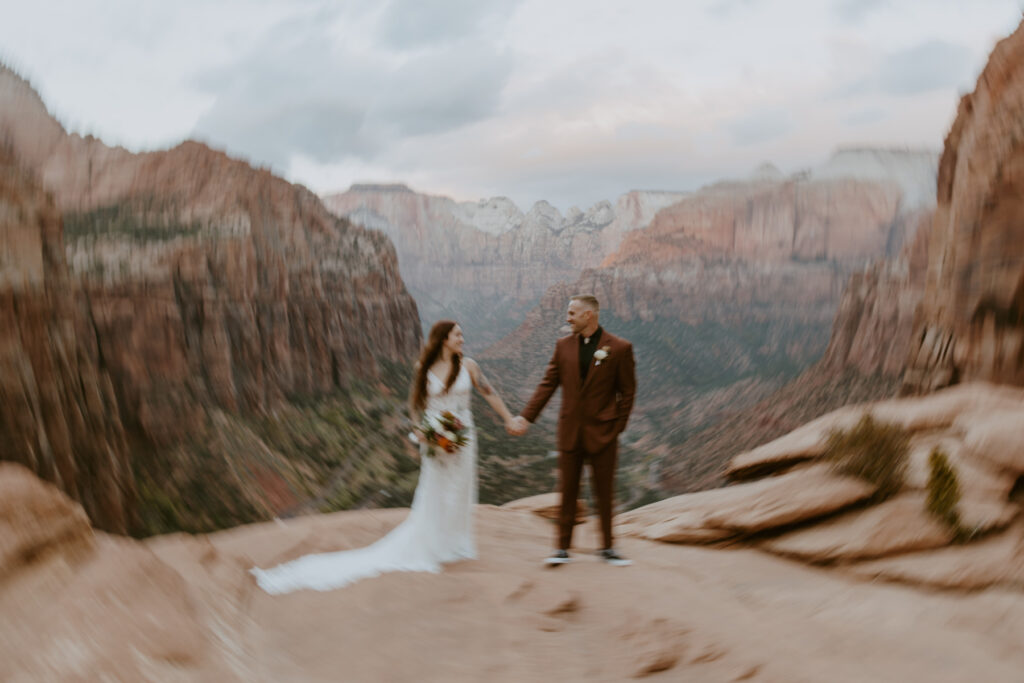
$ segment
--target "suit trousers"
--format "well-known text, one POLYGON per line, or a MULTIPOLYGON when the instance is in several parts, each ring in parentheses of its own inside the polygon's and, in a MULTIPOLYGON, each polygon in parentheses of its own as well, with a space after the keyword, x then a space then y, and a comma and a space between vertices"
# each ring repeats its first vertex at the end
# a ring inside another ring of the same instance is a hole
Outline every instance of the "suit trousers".
POLYGON ((596 453, 587 453, 579 447, 571 451, 563 451, 559 453, 559 475, 561 495, 561 501, 557 547, 566 550, 570 548, 577 510, 577 503, 583 466, 586 461, 590 462, 592 488, 597 504, 602 534, 603 548, 611 548, 613 543, 612 524, 612 516, 614 489, 614 478, 617 465, 617 438, 611 441, 604 449, 596 453))

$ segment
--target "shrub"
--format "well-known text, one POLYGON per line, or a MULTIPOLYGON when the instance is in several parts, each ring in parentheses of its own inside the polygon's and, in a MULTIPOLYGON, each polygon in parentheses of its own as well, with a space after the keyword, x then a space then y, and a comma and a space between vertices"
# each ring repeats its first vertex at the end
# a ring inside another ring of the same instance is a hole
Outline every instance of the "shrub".
POLYGON ((929 455, 930 473, 928 487, 927 507, 930 512, 949 526, 955 533, 958 538, 962 539, 970 535, 966 530, 962 528, 957 508, 960 497, 960 490, 956 472, 950 464, 947 455, 937 447, 929 455))
POLYGON ((839 472, 860 478, 876 486, 876 499, 882 500, 893 495, 902 487, 907 463, 907 455, 909 448, 909 433, 899 425, 878 422, 869 414, 865 414, 855 426, 848 430, 834 430, 829 437, 824 457, 833 462, 839 472))

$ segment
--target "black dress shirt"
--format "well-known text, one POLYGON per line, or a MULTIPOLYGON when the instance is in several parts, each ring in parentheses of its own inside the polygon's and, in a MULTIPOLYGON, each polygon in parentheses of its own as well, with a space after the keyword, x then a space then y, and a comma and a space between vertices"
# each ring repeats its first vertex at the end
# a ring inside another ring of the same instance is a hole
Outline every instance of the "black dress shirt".
POLYGON ((599 344, 603 329, 599 326, 593 334, 589 338, 589 342, 581 333, 579 336, 579 358, 581 383, 585 381, 596 350, 599 348, 599 344))

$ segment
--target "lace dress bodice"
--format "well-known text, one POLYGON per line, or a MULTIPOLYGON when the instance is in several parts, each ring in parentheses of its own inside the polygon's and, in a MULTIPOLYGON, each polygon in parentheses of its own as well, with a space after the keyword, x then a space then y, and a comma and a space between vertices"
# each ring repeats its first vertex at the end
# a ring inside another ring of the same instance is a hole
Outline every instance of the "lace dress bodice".
POLYGON ((469 372, 463 364, 455 381, 445 393, 445 382, 432 372, 428 371, 427 376, 427 392, 428 396, 426 408, 427 413, 438 414, 447 411, 454 413, 464 424, 471 428, 473 424, 471 405, 472 382, 469 372))
MULTIPOLYGON (((473 454, 475 459, 476 428, 473 423, 473 412, 469 405, 473 392, 473 380, 469 375, 469 371, 463 365, 448 391, 444 391, 444 381, 431 372, 427 370, 427 403, 425 413, 429 415, 439 415, 446 412, 454 414, 466 427, 466 434, 473 443, 473 454)), ((425 454, 425 450, 420 451, 425 454)))
POLYGON ((447 466, 457 461, 459 469, 465 468, 472 469, 475 482, 476 435, 471 406, 472 380, 467 368, 463 365, 451 387, 445 393, 445 382, 432 372, 427 371, 427 400, 425 411, 426 415, 438 415, 444 412, 452 412, 466 427, 467 445, 460 450, 456 458, 445 457, 435 458, 427 457, 427 445, 421 446, 421 476, 436 465, 441 465, 440 469, 451 469, 447 466))

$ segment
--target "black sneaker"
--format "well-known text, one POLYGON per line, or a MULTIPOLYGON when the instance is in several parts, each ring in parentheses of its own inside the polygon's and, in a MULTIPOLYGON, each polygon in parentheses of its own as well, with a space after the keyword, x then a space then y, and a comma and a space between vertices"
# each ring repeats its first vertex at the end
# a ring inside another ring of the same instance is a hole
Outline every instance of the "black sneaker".
POLYGON ((568 550, 560 549, 554 551, 551 555, 544 560, 544 564, 550 566, 557 566, 568 563, 572 561, 567 551, 568 550))
POLYGON ((611 548, 598 551, 599 558, 606 563, 615 566, 630 566, 632 561, 621 556, 618 552, 611 548))

